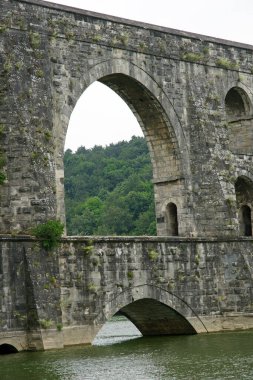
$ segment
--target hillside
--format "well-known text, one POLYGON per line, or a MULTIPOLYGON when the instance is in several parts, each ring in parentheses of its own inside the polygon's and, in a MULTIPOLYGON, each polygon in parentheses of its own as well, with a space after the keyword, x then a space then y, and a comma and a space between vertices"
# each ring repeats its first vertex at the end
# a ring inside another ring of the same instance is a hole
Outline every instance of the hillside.
POLYGON ((145 139, 141 137, 134 137, 128 142, 124 141, 104 147, 99 146, 89 149, 80 147, 75 154, 70 150, 66 151, 64 156, 65 174, 65 199, 68 235, 156 235, 153 187, 151 180, 152 174, 150 159, 145 139))

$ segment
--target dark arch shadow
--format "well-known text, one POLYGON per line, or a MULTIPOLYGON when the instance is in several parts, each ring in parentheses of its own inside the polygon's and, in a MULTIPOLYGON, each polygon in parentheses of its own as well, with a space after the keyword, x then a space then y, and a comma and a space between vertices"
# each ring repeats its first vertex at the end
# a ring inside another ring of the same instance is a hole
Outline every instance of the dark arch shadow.
POLYGON ((0 355, 12 354, 13 353, 18 353, 18 350, 12 345, 8 344, 4 343, 6 344, 1 344, 0 347, 0 355))
POLYGON ((183 335, 196 334, 197 332, 189 322, 182 315, 172 308, 156 300, 147 298, 143 298, 132 303, 126 306, 119 310, 120 313, 124 315, 136 326, 143 336, 173 335, 183 335))
POLYGON ((228 92, 225 98, 225 107, 228 120, 228 121, 232 121, 246 117, 250 115, 251 111, 251 107, 249 98, 245 91, 241 88, 237 87, 232 87, 228 92))

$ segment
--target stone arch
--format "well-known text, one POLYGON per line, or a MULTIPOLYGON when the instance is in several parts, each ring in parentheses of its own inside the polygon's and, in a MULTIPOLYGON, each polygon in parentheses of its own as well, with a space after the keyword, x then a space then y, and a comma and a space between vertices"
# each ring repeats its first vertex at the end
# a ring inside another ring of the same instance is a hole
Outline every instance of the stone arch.
POLYGON ((105 322, 118 312, 122 313, 136 325, 143 335, 171 335, 194 334, 201 332, 208 332, 203 322, 187 303, 173 294, 157 286, 153 285, 143 284, 129 289, 112 298, 104 305, 104 309, 95 320, 95 324, 102 327, 105 322))
POLYGON ((4 344, 0 344, 0 355, 10 354, 13 353, 17 353, 18 351, 18 349, 14 346, 10 344, 6 343, 2 343, 4 344))
POLYGON ((249 178, 245 176, 239 176, 235 183, 235 189, 236 199, 238 214, 239 229, 240 235, 245 236, 252 236, 252 215, 251 211, 253 204, 253 181, 249 178))
POLYGON ((238 177, 235 182, 235 189, 237 205, 240 206, 244 204, 249 204, 249 205, 253 204, 253 181, 249 177, 242 175, 243 176, 238 176, 238 177))
POLYGON ((252 107, 250 101, 250 100, 246 92, 242 88, 238 87, 232 87, 227 93, 225 99, 225 105, 227 117, 229 121, 234 121, 238 119, 244 118, 248 116, 252 113, 252 107))
POLYGON ((57 215, 59 219, 65 220, 64 202, 63 173, 63 154, 65 138, 67 130, 69 118, 76 102, 86 88, 95 81, 97 80, 108 86, 121 96, 126 102, 135 115, 142 129, 147 142, 153 167, 153 179, 155 186, 156 210, 158 216, 160 213, 159 205, 163 204, 163 199, 166 193, 166 198, 171 190, 171 181, 173 181, 173 189, 176 182, 177 194, 183 194, 186 181, 186 176, 189 175, 189 157, 188 150, 182 126, 173 106, 164 92, 157 82, 147 73, 132 63, 121 59, 112 59, 94 66, 84 76, 83 82, 78 81, 74 78, 73 92, 72 97, 74 99, 71 104, 66 104, 67 109, 63 111, 64 119, 55 114, 55 124, 56 152, 55 158, 56 160, 56 182, 57 204, 57 215))
POLYGON ((253 112, 252 103, 248 94, 245 89, 235 86, 230 88, 226 95, 225 100, 225 107, 227 119, 229 127, 229 143, 230 149, 233 153, 238 154, 253 154, 253 148, 252 146, 253 142, 253 112))

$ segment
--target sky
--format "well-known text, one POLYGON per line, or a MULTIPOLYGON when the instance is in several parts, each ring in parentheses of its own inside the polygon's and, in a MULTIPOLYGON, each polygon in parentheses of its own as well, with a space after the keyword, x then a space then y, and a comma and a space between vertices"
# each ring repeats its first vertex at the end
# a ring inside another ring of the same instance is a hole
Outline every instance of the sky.
MULTIPOLYGON (((253 0, 127 0, 55 0, 50 2, 67 5, 96 12, 167 27, 235 41, 253 45, 253 0)), ((75 151, 80 145, 90 148, 96 145, 107 145, 123 140, 129 140, 132 135, 143 135, 136 119, 126 104, 111 90, 100 83, 94 82, 83 94, 79 100, 71 116, 65 145, 65 149, 71 149, 75 151)))

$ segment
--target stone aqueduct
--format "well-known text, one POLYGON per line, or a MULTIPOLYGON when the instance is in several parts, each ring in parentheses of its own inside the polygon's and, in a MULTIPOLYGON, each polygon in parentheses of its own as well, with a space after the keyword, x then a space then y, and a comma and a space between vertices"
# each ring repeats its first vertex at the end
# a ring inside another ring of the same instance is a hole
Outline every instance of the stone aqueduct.
POLYGON ((0 0, 0 233, 0 349, 44 349, 92 341, 98 329, 109 317, 119 310, 135 323, 143 334, 176 334, 253 328, 252 230, 253 178, 253 47, 241 44, 118 18, 35 0, 0 0), (63 155, 65 138, 71 113, 77 101, 86 88, 96 80, 110 87, 126 101, 138 120, 145 136, 152 161, 158 236, 153 238, 64 237, 56 252, 45 252, 35 240, 28 236, 30 227, 53 218, 65 220, 63 155))

